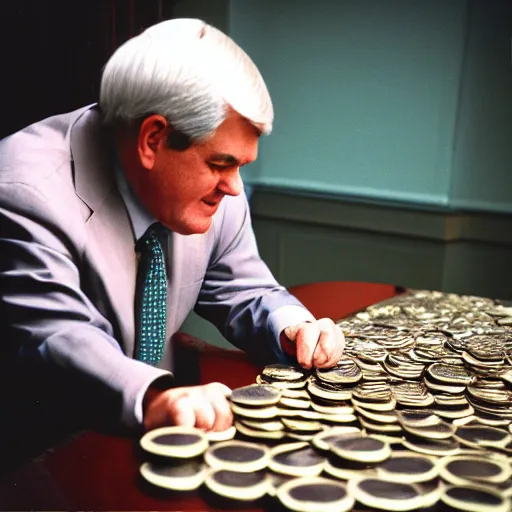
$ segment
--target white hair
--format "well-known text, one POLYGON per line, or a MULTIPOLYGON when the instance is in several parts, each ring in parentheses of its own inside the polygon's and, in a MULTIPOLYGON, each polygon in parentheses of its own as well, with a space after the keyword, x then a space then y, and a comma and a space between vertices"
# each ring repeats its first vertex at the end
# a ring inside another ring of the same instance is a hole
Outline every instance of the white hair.
POLYGON ((217 29, 198 19, 173 19, 156 24, 125 43, 115 51, 104 68, 100 90, 100 106, 105 122, 111 125, 132 123, 152 114, 159 114, 165 117, 174 129, 194 141, 204 139, 213 133, 224 120, 230 107, 256 126, 264 133, 271 133, 273 118, 273 109, 271 99, 261 74, 252 60, 232 39, 217 29))

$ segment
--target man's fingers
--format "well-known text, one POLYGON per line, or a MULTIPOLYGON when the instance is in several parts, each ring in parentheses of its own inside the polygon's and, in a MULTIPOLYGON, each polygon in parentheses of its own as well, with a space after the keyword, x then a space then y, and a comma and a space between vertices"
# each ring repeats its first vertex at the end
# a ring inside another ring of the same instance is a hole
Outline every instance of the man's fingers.
POLYGON ((283 334, 295 344, 295 350, 298 363, 304 368, 309 369, 313 367, 326 368, 334 366, 342 356, 345 344, 345 340, 341 329, 330 318, 325 318, 312 322, 303 323, 287 327, 283 330, 283 334))
POLYGON ((295 342, 296 340, 297 334, 302 327, 303 324, 297 324, 299 325, 295 325, 287 327, 283 331, 285 335, 290 341, 295 342))
POLYGON ((320 333, 316 347, 313 354, 312 360, 312 364, 314 367, 321 368, 327 367, 330 360, 330 355, 334 346, 334 342, 333 338, 332 333, 325 330, 320 330, 320 333))
POLYGON ((298 363, 304 368, 309 369, 313 366, 313 357, 320 332, 317 323, 305 323, 301 324, 301 328, 297 331, 295 340, 296 346, 296 355, 298 363))
POLYGON ((320 330, 320 335, 313 356, 313 366, 320 368, 326 368, 331 367, 337 363, 339 359, 338 354, 341 355, 337 347, 338 341, 335 331, 331 326, 320 330))
POLYGON ((233 418, 227 397, 231 395, 231 390, 225 385, 218 383, 213 383, 206 385, 171 389, 161 392, 147 407, 144 419, 144 424, 147 430, 167 425, 178 425, 199 428, 205 430, 227 430, 232 424, 233 418))
POLYGON ((192 400, 189 396, 183 396, 169 403, 169 417, 171 425, 179 425, 189 427, 194 427, 196 424, 196 417, 193 398, 192 400))
POLYGON ((326 368, 334 366, 339 360, 342 357, 345 345, 345 339, 340 327, 334 324, 334 322, 330 319, 322 319, 317 322, 320 328, 320 334, 313 358, 313 365, 320 368, 326 368))
POLYGON ((227 398, 231 396, 232 390, 227 386, 226 385, 219 382, 215 382, 205 385, 206 386, 204 387, 210 390, 213 389, 218 393, 227 398))
POLYGON ((230 405, 226 397, 230 395, 231 390, 222 384, 215 383, 206 386, 206 393, 213 408, 214 414, 214 422, 210 428, 215 431, 223 431, 228 429, 233 423, 233 416, 230 405))

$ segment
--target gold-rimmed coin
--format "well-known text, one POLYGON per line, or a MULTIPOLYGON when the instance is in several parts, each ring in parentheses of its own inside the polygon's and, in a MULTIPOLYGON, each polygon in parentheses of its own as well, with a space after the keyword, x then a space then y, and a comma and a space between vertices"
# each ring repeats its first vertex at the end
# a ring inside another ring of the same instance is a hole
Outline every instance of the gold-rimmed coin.
POLYGON ((354 505, 354 500, 347 492, 343 483, 320 477, 302 477, 283 483, 278 489, 276 495, 281 504, 289 510, 297 512, 324 512, 327 510, 334 512, 345 512, 351 510, 354 505))
POLYGON ((192 458, 202 454, 208 447, 208 440, 205 431, 193 427, 175 426, 169 426, 151 430, 144 434, 140 440, 140 445, 143 450, 151 454, 164 457, 181 458, 192 458))
POLYGON ((325 458, 307 442, 296 442, 277 446, 271 449, 268 468, 274 472, 297 477, 312 476, 318 476, 322 471, 325 464, 325 458))
POLYGON ((266 467, 269 459, 269 449, 265 445, 243 441, 232 440, 219 443, 208 448, 204 455, 204 460, 207 465, 215 469, 224 469, 241 472, 253 472, 258 471, 266 467))

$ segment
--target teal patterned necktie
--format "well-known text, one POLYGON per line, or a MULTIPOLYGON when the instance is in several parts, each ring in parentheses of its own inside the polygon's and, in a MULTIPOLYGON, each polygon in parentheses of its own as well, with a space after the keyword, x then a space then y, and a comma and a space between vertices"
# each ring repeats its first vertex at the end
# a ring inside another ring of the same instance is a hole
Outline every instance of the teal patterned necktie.
POLYGON ((164 253, 161 240, 166 236, 165 229, 157 223, 152 225, 138 241, 136 245, 136 250, 139 254, 135 302, 136 322, 136 358, 151 365, 157 365, 162 357, 165 343, 166 333, 167 305, 167 278, 164 253))

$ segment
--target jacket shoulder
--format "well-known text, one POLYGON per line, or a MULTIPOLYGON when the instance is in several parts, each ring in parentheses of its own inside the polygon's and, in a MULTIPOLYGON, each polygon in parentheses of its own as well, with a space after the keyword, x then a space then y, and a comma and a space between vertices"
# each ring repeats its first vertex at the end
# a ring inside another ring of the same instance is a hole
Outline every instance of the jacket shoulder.
POLYGON ((34 185, 47 176, 64 165, 69 166, 71 159, 71 153, 69 140, 71 128, 84 113, 91 109, 91 105, 71 112, 50 117, 32 124, 0 141, 0 183, 11 183, 16 182, 34 185))

